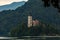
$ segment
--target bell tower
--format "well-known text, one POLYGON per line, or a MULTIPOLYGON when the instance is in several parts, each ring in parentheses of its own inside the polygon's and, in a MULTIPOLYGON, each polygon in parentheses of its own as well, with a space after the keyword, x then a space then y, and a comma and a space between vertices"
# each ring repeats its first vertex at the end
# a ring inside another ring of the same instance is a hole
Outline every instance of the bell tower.
POLYGON ((28 28, 32 27, 32 15, 30 13, 28 16, 28 28))

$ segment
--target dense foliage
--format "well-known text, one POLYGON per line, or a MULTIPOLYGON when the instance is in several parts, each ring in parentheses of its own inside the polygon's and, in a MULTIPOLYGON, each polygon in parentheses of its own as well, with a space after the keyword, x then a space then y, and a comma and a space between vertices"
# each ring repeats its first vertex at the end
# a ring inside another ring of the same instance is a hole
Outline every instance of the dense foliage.
POLYGON ((17 26, 17 27, 12 29, 10 32, 10 36, 15 36, 13 37, 17 36, 16 37, 29 36, 46 36, 44 35, 49 36, 55 36, 60 35, 56 28, 55 28, 52 26, 48 24, 43 24, 43 23, 38 26, 33 26, 29 28, 28 28, 26 23, 23 23, 17 26))

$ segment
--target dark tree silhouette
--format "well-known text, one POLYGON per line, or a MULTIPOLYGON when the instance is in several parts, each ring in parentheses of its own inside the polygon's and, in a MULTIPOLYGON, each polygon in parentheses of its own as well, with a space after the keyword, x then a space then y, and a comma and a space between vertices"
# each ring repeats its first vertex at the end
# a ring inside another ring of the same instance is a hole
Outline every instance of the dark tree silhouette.
POLYGON ((41 0, 44 1, 44 5, 45 7, 49 7, 50 5, 50 3, 53 7, 58 9, 58 12, 60 12, 60 7, 59 3, 60 5, 60 0, 41 0))

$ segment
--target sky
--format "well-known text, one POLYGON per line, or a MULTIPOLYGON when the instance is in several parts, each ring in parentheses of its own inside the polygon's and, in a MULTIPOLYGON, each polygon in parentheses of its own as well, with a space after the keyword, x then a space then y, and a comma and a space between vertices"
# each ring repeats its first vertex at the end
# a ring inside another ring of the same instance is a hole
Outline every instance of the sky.
POLYGON ((26 0, 0 0, 0 6, 9 4, 13 2, 17 2, 24 1, 28 1, 26 0))

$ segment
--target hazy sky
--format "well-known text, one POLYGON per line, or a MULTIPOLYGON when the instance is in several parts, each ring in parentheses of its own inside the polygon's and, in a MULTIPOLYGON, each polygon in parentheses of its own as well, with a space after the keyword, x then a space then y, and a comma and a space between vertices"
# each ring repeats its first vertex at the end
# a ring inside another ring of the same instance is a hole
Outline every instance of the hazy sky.
POLYGON ((13 2, 25 1, 28 1, 26 0, 0 0, 0 6, 3 5, 9 4, 13 2))

